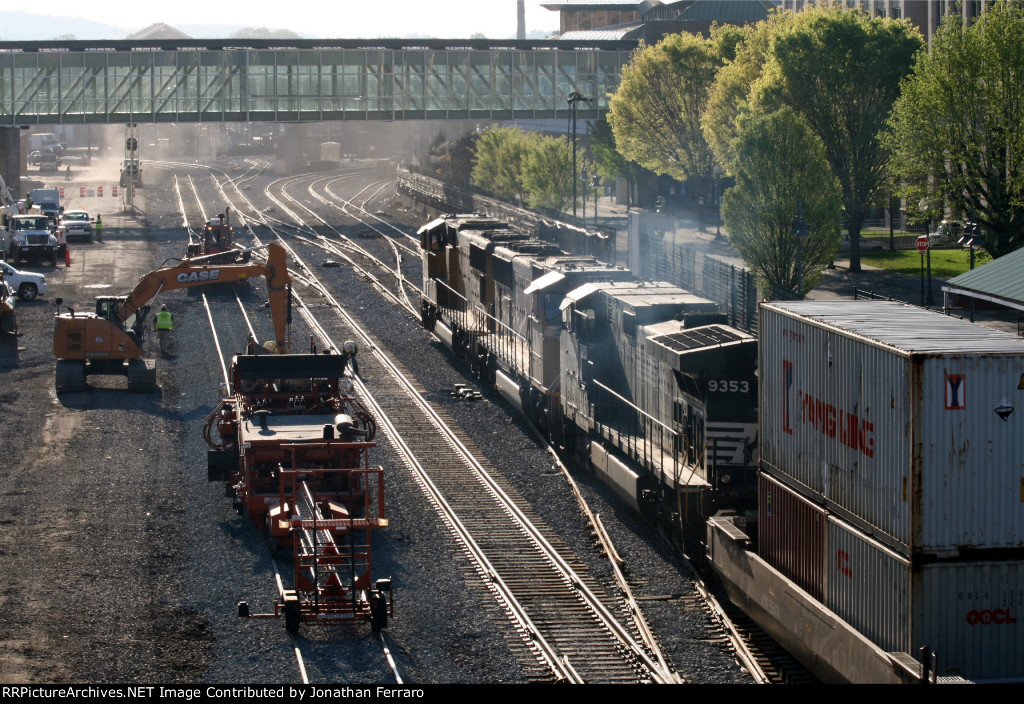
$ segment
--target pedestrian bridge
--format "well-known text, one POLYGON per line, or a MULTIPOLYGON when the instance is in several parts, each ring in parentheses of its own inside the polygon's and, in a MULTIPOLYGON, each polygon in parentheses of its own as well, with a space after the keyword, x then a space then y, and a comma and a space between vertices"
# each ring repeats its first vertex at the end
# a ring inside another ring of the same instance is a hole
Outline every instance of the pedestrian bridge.
POLYGON ((591 119, 603 112, 636 43, 614 41, 582 43, 554 41, 436 40, 281 40, 0 42, 0 127, 71 124, 264 121, 285 122, 341 120, 530 119, 568 118, 574 106, 580 119, 591 119), (569 104, 566 98, 575 90, 592 101, 569 104))

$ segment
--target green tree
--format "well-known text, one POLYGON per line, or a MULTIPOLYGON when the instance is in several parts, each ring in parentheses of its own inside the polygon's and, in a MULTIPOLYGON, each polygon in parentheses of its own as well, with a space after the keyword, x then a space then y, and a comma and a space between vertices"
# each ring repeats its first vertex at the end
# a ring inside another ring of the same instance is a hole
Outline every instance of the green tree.
POLYGON ((915 205, 921 200, 937 209, 946 201, 956 214, 966 214, 982 226, 985 248, 996 258, 1024 245, 1024 170, 1021 163, 1024 152, 1024 12, 1019 4, 1001 0, 967 27, 958 16, 948 16, 934 36, 930 53, 922 53, 893 110, 891 144, 894 152, 893 167, 903 180, 905 197, 915 205))
POLYGON ((722 37, 718 28, 714 28, 712 36, 719 44, 726 59, 709 92, 709 99, 701 120, 702 130, 718 161, 728 173, 732 173, 731 165, 736 161, 732 146, 737 134, 739 117, 750 113, 749 98, 755 83, 760 77, 770 56, 772 37, 783 29, 796 16, 791 12, 772 13, 769 19, 752 26, 730 27, 729 33, 722 37))
POLYGON ((610 179, 623 179, 627 185, 627 205, 632 207, 636 200, 636 184, 640 177, 648 171, 643 167, 623 156, 617 149, 613 132, 610 124, 604 116, 588 127, 590 135, 590 146, 595 162, 596 170, 602 177, 610 179))
POLYGON ((500 127, 491 127, 484 131, 477 140, 474 152, 475 156, 472 177, 473 184, 488 193, 500 198, 521 202, 525 199, 525 190, 523 180, 523 172, 528 154, 537 138, 534 134, 525 132, 518 128, 500 127))
POLYGON ((720 52, 714 41, 690 34, 677 34, 668 36, 656 45, 640 47, 623 70, 619 87, 610 102, 609 119, 619 152, 626 158, 656 173, 668 175, 682 181, 697 178, 706 194, 715 160, 702 131, 700 122, 715 75, 722 63, 720 52))
POLYGON ((532 141, 526 157, 523 172, 523 183, 527 204, 530 208, 563 211, 571 204, 573 193, 571 174, 572 168, 570 148, 566 137, 538 137, 532 141))
POLYGON ((752 269, 762 296, 769 299, 784 297, 797 290, 802 271, 802 296, 821 279, 823 269, 835 256, 839 243, 840 186, 828 163, 823 143, 793 110, 784 107, 772 113, 752 116, 739 121, 738 137, 734 141, 736 185, 723 195, 723 218, 731 243, 752 269), (810 234, 801 243, 800 272, 797 268, 797 240, 790 232, 799 206, 810 234))
POLYGON ((916 54, 924 45, 919 32, 904 21, 869 17, 860 11, 831 6, 815 6, 796 14, 772 36, 769 55, 760 78, 752 86, 751 107, 766 114, 786 105, 804 120, 824 144, 826 157, 841 185, 844 210, 851 241, 850 271, 860 271, 859 234, 867 210, 889 187, 887 167, 891 153, 882 145, 882 134, 900 90, 900 81, 909 74, 916 54))

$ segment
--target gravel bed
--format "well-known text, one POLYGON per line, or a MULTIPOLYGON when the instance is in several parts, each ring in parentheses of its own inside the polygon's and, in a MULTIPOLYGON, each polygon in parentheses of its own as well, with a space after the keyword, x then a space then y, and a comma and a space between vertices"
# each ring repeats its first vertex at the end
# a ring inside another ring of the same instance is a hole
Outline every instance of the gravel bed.
MULTIPOLYGON (((391 683, 377 639, 367 625, 327 627, 306 624, 294 640, 279 619, 238 619, 237 602, 247 600, 254 613, 268 612, 276 595, 272 566, 261 532, 235 513, 220 483, 207 483, 203 420, 214 408, 222 378, 199 294, 185 290, 161 294, 176 318, 176 355, 158 364, 159 394, 128 395, 122 379, 90 378, 91 391, 56 399, 52 392, 53 358, 49 331, 54 297, 61 294, 85 310, 94 291, 60 285, 56 273, 46 298, 18 307, 24 350, 10 354, 0 349, 0 467, 0 568, 8 576, 0 590, 0 665, 6 682, 286 683, 299 681, 293 648, 301 650, 312 682, 342 684, 391 683)), ((375 575, 395 578, 395 615, 385 635, 407 683, 517 683, 527 679, 487 592, 466 574, 465 563, 447 530, 405 468, 397 464, 383 437, 374 461, 385 466, 389 528, 375 534, 375 575)), ((601 557, 565 483, 544 451, 525 433, 518 415, 491 389, 482 388, 483 400, 468 403, 450 397, 455 383, 476 384, 466 369, 420 327, 417 320, 387 304, 348 268, 315 268, 345 304, 409 370, 581 559, 612 590, 607 561, 601 557)), ((732 656, 704 639, 705 614, 683 607, 692 587, 664 543, 586 472, 575 474, 592 509, 602 515, 638 596, 665 597, 642 605, 674 667, 689 681, 709 683, 743 681, 732 656)), ((185 242, 166 173, 153 168, 147 181, 144 224, 104 236, 149 260, 131 263, 142 273, 183 252, 185 242)), ((237 306, 230 292, 206 288, 224 346, 238 350, 246 340, 237 306)), ((245 307, 260 316, 261 333, 267 333, 264 286, 258 281, 240 292, 245 307)), ((303 341, 308 334, 297 315, 291 339, 303 341)), ((309 252, 311 266, 331 256, 309 252)))

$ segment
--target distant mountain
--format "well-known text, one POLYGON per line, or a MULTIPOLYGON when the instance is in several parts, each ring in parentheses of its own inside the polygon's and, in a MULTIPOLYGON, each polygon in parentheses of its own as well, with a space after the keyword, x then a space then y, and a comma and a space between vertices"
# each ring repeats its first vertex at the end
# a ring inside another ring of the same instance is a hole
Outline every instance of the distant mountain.
MULTIPOLYGON (((35 14, 17 11, 0 11, 0 41, 42 41, 58 39, 93 40, 119 40, 146 28, 142 27, 125 27, 97 22, 81 18, 35 14)), ((249 25, 181 24, 172 27, 194 39, 213 39, 226 38, 241 30, 253 27, 249 25)), ((541 30, 532 30, 526 34, 529 39, 543 39, 549 35, 541 30)), ((422 35, 401 38, 431 38, 422 35)), ((492 37, 496 39, 512 38, 512 33, 507 37, 492 37)), ((378 36, 365 38, 382 38, 378 36)), ((307 38, 318 38, 311 35, 307 38)))
POLYGON ((88 40, 107 39, 123 39, 135 30, 80 18, 58 17, 14 11, 0 11, 0 41, 18 41, 47 40, 56 38, 88 40))

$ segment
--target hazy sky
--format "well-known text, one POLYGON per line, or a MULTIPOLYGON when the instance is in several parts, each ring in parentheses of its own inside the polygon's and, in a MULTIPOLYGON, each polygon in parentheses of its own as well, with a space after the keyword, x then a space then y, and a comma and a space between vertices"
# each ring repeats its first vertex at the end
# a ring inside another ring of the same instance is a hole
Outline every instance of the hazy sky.
MULTIPOLYGON (((226 3, 207 0, 174 0, 170 2, 108 2, 85 0, 48 0, 41 6, 9 6, 8 10, 16 9, 35 14, 87 19, 136 31, 159 21, 173 26, 218 24, 289 29, 305 36, 327 38, 373 38, 387 36, 427 35, 442 38, 464 38, 480 32, 489 38, 515 37, 516 29, 516 0, 350 0, 283 2, 260 0, 244 3, 226 3)), ((558 13, 543 8, 534 0, 526 0, 526 31, 541 29, 549 33, 558 30, 558 13)), ((16 26, 3 26, 2 36, 7 39, 40 38, 39 27, 23 34, 16 26)), ((83 31, 75 34, 78 39, 98 39, 83 31)))

